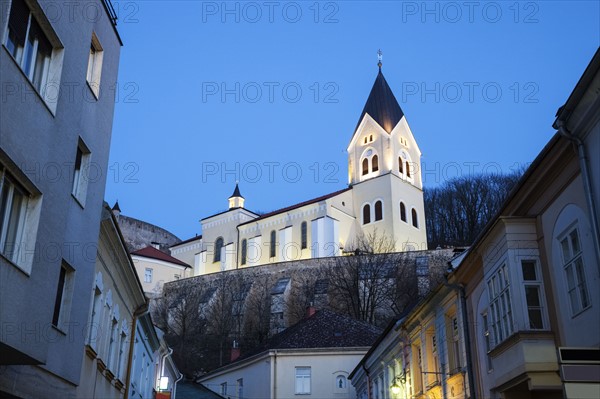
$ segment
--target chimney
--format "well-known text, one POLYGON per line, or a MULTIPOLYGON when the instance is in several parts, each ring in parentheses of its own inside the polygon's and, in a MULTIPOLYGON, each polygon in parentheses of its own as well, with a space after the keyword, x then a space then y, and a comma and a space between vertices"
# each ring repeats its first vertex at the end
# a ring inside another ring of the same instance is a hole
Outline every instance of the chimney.
POLYGON ((307 305, 306 311, 305 318, 308 318, 312 316, 316 313, 316 309, 311 301, 308 307, 307 305))
POLYGON ((234 340, 232 345, 230 357, 230 361, 233 362, 238 359, 241 353, 240 349, 236 340, 234 340))

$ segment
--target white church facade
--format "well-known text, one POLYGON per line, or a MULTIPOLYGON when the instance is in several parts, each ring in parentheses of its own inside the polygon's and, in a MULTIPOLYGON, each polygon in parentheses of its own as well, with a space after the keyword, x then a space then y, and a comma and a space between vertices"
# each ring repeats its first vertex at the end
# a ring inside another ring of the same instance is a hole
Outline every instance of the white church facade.
POLYGON ((393 240, 396 251, 425 250, 427 245, 420 162, 421 152, 400 106, 382 73, 380 62, 377 76, 348 146, 348 188, 269 213, 260 215, 244 208, 244 199, 237 185, 229 200, 229 210, 201 219, 202 235, 179 243, 170 248, 172 256, 194 266, 194 276, 233 269, 286 261, 337 256, 354 252, 360 237, 376 234, 393 240))

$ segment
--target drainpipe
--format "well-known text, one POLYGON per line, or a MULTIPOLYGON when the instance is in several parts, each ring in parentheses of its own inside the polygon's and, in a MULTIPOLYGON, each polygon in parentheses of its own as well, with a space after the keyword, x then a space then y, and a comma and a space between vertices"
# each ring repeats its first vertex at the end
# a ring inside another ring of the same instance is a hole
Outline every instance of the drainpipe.
POLYGON ((466 298, 464 286, 461 284, 453 284, 449 283, 446 276, 444 276, 445 281, 443 285, 455 290, 459 293, 463 328, 464 334, 465 348, 467 375, 469 383, 469 398, 476 398, 475 389, 475 383, 473 369, 471 347, 470 345, 471 341, 467 316, 466 298))
POLYGON ((270 386, 271 394, 271 399, 276 399, 276 385, 277 371, 276 373, 277 365, 277 350, 273 350, 273 358, 271 364, 271 388, 270 386))
POLYGON ((128 399, 131 381, 132 363, 137 325, 137 320, 142 316, 149 312, 149 309, 147 301, 136 309, 133 314, 131 340, 129 350, 127 367, 126 376, 124 399, 128 399))
POLYGON ((173 352, 173 350, 169 347, 167 347, 168 351, 162 357, 161 365, 161 369, 159 378, 163 376, 164 376, 164 371, 166 358, 170 356, 173 352))
POLYGON ((597 215, 598 215, 596 208, 591 185, 591 180, 589 175, 588 162, 586 154, 585 144, 583 142, 580 138, 572 134, 566 126, 564 120, 558 120, 556 126, 558 129, 559 133, 573 143, 577 148, 585 195, 588 207, 591 213, 592 233, 593 236, 597 268, 600 274, 600 244, 599 233, 600 229, 598 225, 597 215))
POLYGON ((180 375, 178 379, 174 382, 172 394, 172 399, 176 399, 176 393, 177 383, 183 379, 184 375, 180 372, 179 373, 180 375))

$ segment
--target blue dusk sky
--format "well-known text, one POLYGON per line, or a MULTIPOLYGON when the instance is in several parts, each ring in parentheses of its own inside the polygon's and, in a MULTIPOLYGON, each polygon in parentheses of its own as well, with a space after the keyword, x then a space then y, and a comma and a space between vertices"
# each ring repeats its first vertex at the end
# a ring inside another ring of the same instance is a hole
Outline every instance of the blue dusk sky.
POLYGON ((344 188, 348 185, 346 149, 377 73, 377 49, 383 50, 383 72, 402 108, 421 149, 425 189, 442 183, 448 178, 482 172, 509 172, 531 162, 554 133, 552 125, 557 108, 564 104, 600 43, 600 10, 598 1, 451 2, 375 1, 300 2, 122 1, 114 3, 119 17, 118 28, 124 43, 121 54, 118 90, 105 199, 112 205, 117 198, 124 214, 164 227, 184 240, 201 232, 199 219, 224 210, 237 180, 249 210, 267 212, 344 188))

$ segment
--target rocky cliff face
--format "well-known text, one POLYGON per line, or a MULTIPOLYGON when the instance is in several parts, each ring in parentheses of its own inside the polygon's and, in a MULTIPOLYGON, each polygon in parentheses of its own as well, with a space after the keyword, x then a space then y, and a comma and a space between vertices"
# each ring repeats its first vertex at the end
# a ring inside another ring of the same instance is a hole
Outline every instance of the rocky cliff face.
POLYGON ((134 218, 119 214, 117 218, 119 225, 125 239, 128 251, 131 252, 144 248, 151 245, 158 244, 158 249, 169 254, 168 248, 177 243, 182 242, 179 238, 170 232, 160 227, 154 225, 134 218))

